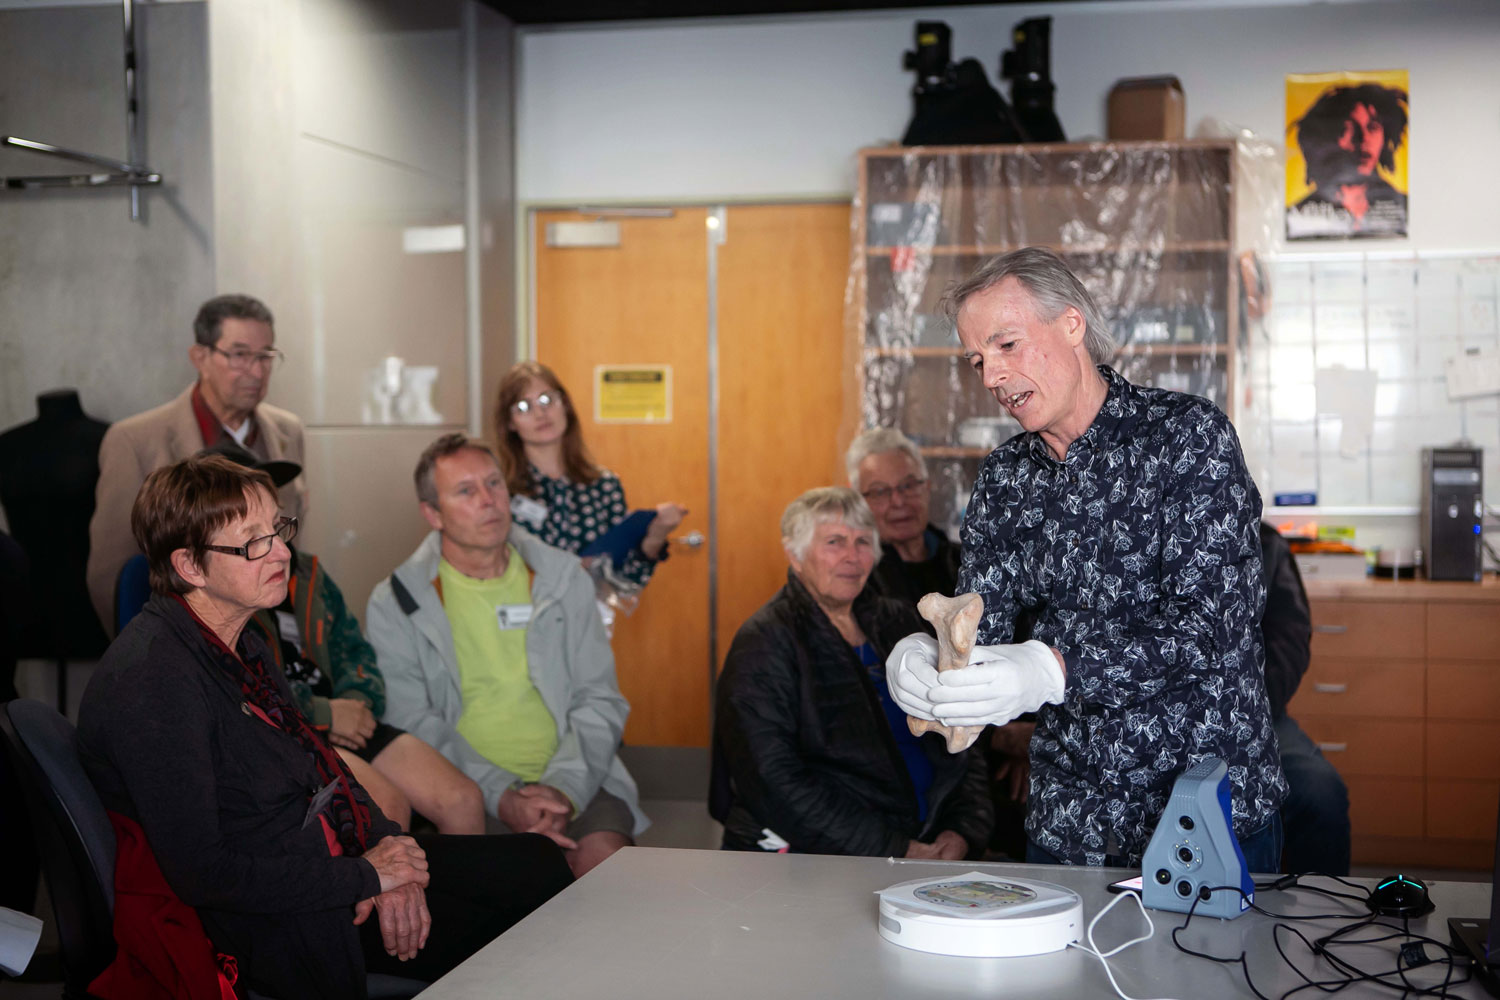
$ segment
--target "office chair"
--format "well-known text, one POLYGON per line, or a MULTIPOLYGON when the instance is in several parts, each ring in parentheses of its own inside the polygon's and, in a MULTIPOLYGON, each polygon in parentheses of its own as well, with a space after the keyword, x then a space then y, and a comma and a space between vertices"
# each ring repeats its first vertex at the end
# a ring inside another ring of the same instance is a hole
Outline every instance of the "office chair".
MULTIPOLYGON (((48 705, 24 698, 7 704, 0 711, 0 731, 4 732, 6 747, 23 790, 52 900, 62 949, 65 1000, 86 1000, 88 984, 112 961, 116 950, 113 932, 115 839, 108 815, 80 762, 76 732, 71 724, 48 705)), ((366 977, 369 1000, 404 1000, 414 996, 429 984, 379 973, 366 977)))
POLYGON ((115 839, 107 814, 79 762, 76 733, 71 725, 51 707, 35 700, 25 699, 8 702, 0 713, 0 731, 4 732, 7 753, 22 793, 47 881, 61 946, 65 999, 86 998, 88 985, 111 962, 115 952, 112 923, 115 839))
POLYGON ((116 636, 140 612, 150 595, 148 562, 144 555, 138 554, 129 559, 123 566, 117 579, 115 595, 115 632, 116 636))

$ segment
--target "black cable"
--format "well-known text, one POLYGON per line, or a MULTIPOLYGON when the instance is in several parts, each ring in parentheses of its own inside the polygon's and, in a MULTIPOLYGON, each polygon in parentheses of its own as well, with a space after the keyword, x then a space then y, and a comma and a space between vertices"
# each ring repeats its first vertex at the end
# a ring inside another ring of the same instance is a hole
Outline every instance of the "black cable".
MULTIPOLYGON (((1180 951, 1188 955, 1227 965, 1239 965, 1248 987, 1259 1000, 1272 1000, 1256 988, 1251 977, 1247 959, 1247 952, 1242 950, 1238 956, 1233 958, 1217 956, 1191 949, 1182 944, 1177 935, 1189 926, 1195 913, 1198 902, 1203 898, 1200 894, 1192 902, 1183 925, 1173 929, 1170 936, 1173 944, 1180 951)), ((1239 888, 1237 887, 1214 887, 1210 889, 1210 894, 1220 888, 1239 888)))
MULTIPOLYGON (((1279 921, 1272 926, 1272 941, 1281 959, 1304 983, 1283 993, 1278 1000, 1285 1000, 1309 988, 1332 994, 1356 983, 1367 983, 1401 992, 1402 997, 1415 996, 1449 997, 1449 989, 1472 980, 1472 967, 1464 966, 1462 979, 1455 979, 1455 958, 1460 958, 1447 943, 1411 932, 1407 918, 1399 928, 1380 922, 1378 913, 1353 918, 1351 914, 1276 914, 1258 905, 1240 886, 1207 886, 1209 893, 1224 891, 1238 892, 1249 908, 1278 920, 1307 920, 1348 919, 1352 921, 1313 941, 1299 930, 1279 921), (1405 965, 1405 955, 1398 950, 1395 969, 1372 973, 1333 952, 1334 946, 1370 946, 1397 939, 1434 945, 1443 955, 1424 964, 1445 966, 1443 981, 1428 987, 1413 982, 1406 973, 1417 966, 1405 965), (1339 973, 1338 978, 1315 979, 1302 970, 1282 945, 1281 931, 1297 937, 1315 958, 1322 957, 1339 973), (1366 928, 1378 928, 1387 932, 1373 937, 1349 937, 1366 928)), ((1190 925, 1201 897, 1193 900, 1183 924, 1171 932, 1172 945, 1185 954, 1218 963, 1239 966, 1250 990, 1260 1000, 1269 1000, 1251 980, 1246 950, 1233 957, 1217 956, 1186 947, 1177 936, 1190 925)), ((1254 888, 1281 891, 1297 888, 1363 903, 1369 898, 1369 889, 1335 875, 1323 876, 1364 892, 1363 896, 1300 883, 1300 875, 1286 876, 1254 888)))
POLYGON ((1369 888, 1337 875, 1319 872, 1284 875, 1271 882, 1254 884, 1256 890, 1288 891, 1292 889, 1302 889, 1337 898, 1344 898, 1364 903, 1370 898, 1371 892, 1369 888), (1338 882, 1353 889, 1359 890, 1359 894, 1341 892, 1322 886, 1302 884, 1300 879, 1313 877, 1325 878, 1338 882))

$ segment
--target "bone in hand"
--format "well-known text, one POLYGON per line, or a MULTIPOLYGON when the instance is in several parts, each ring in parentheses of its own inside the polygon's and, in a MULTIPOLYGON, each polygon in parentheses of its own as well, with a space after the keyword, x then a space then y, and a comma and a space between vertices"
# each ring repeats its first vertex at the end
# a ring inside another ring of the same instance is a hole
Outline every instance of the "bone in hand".
MULTIPOLYGON (((935 627, 938 646, 938 672, 964 667, 975 643, 979 623, 983 613, 983 598, 974 593, 949 598, 937 593, 931 593, 922 598, 918 604, 919 613, 935 627)), ((971 746, 983 730, 984 726, 965 726, 951 727, 938 722, 908 716, 909 728, 914 735, 921 736, 929 731, 944 735, 949 753, 958 753, 971 746)))

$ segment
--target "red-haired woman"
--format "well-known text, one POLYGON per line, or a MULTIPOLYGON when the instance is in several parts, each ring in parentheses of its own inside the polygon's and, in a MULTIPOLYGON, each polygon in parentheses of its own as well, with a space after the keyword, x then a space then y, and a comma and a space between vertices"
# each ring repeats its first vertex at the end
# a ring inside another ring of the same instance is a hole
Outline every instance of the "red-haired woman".
MULTIPOLYGON (((576 412, 568 393, 551 369, 532 360, 516 364, 500 381, 495 419, 498 454, 512 500, 512 514, 515 520, 546 543, 576 554, 625 518, 628 511, 619 478, 592 462, 583 442, 576 412)), ((642 541, 615 568, 615 575, 630 584, 643 586, 666 553, 667 536, 680 523, 688 509, 675 503, 660 503, 642 541)))

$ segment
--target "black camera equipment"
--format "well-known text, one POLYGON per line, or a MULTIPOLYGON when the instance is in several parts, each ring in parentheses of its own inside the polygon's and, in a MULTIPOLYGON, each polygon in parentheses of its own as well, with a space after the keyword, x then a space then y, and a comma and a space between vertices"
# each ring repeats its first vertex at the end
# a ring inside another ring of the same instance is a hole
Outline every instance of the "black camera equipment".
POLYGON ((917 72, 917 80, 913 89, 914 111, 902 140, 903 145, 958 145, 1021 142, 1026 137, 1010 108, 987 78, 981 65, 976 59, 966 59, 955 65, 951 58, 951 30, 945 22, 924 21, 916 23, 916 50, 904 53, 904 68, 917 72))
POLYGON ((1001 53, 1000 78, 1011 80, 1011 99, 1022 128, 1031 141, 1042 142, 1066 141, 1064 132, 1054 110, 1055 86, 1050 77, 1050 16, 1021 21, 1013 30, 1014 49, 1001 53))

